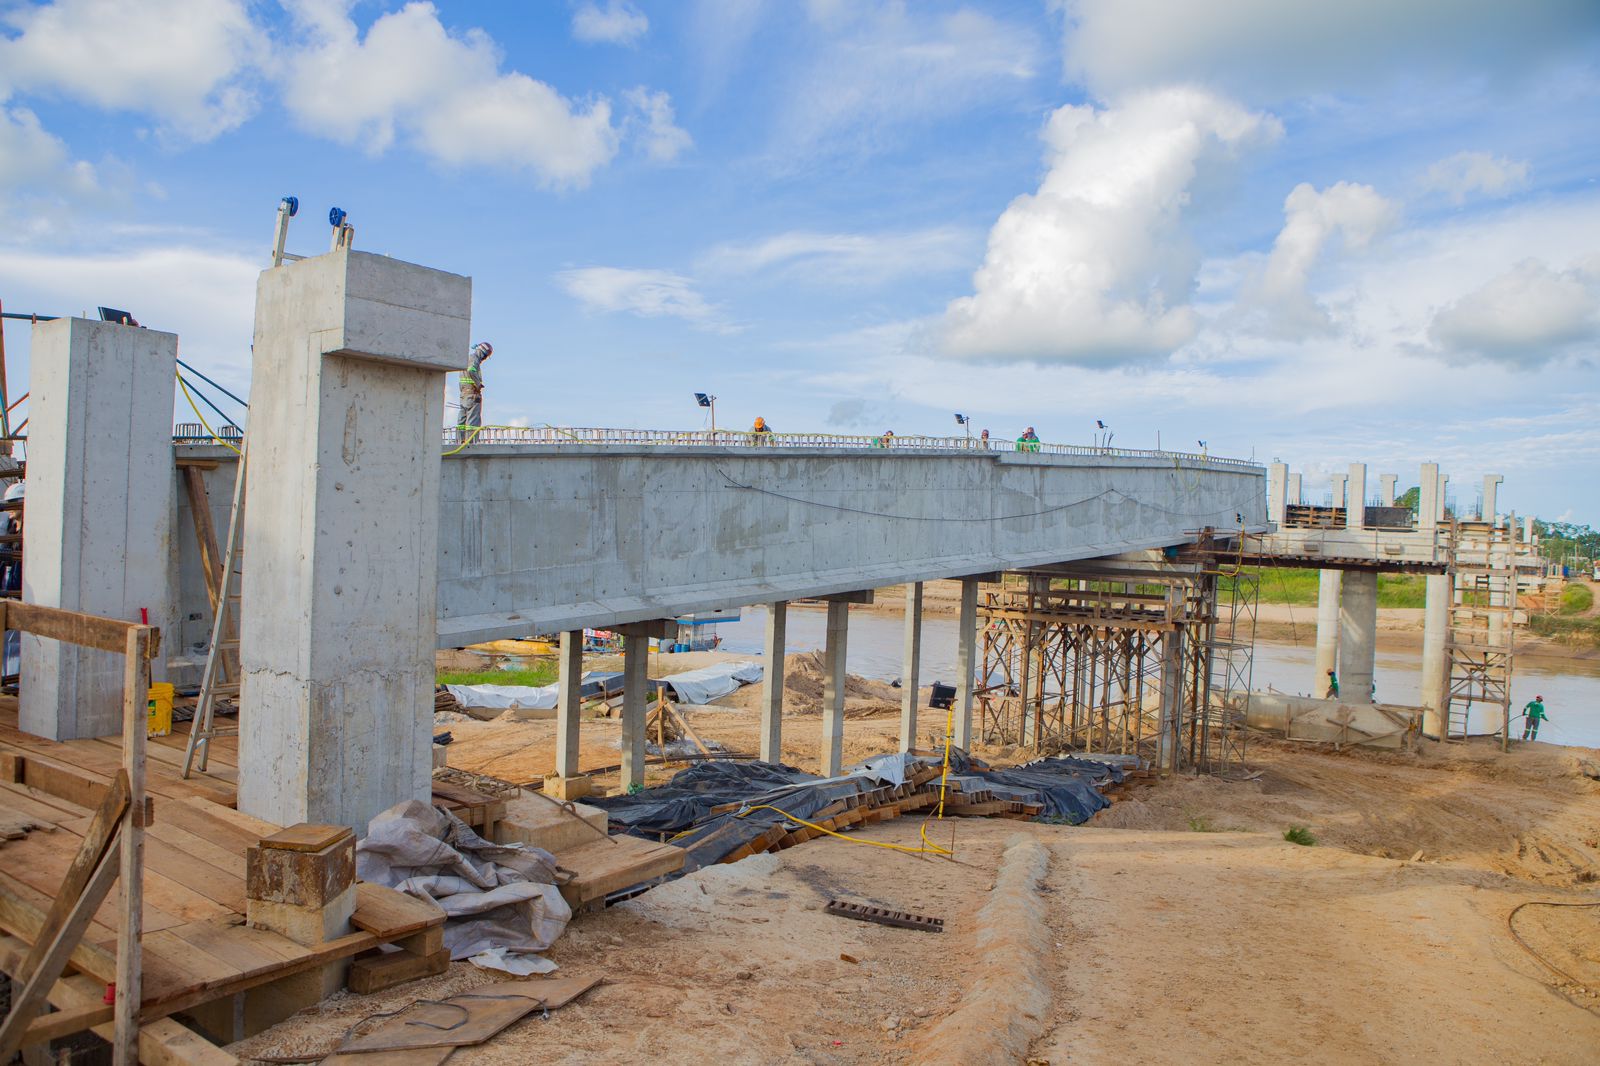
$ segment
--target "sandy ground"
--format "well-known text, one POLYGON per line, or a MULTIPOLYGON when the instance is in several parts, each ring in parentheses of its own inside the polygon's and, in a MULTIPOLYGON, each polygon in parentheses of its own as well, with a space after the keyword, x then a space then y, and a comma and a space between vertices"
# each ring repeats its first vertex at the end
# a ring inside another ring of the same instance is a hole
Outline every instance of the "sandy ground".
MULTIPOLYGON (((980 910, 992 901, 1002 849, 1018 837, 1042 843, 1050 857, 1040 894, 1048 1001, 1038 1018, 1019 1018, 1020 1005, 992 997, 954 1018, 959 1033, 1030 1034, 1027 1055, 965 1060, 1046 1063, 1594 1063, 1600 1036, 1600 908, 1524 908, 1515 930, 1583 987, 1568 987, 1514 942, 1506 918, 1523 901, 1598 902, 1600 785, 1577 774, 1577 759, 1597 754, 1535 743, 1499 759, 1487 745, 1428 750, 1416 756, 1338 755, 1260 744, 1250 758, 1259 775, 1243 782, 1181 777, 1132 789, 1085 828, 971 818, 942 823, 931 834, 943 841, 954 827, 956 861, 909 855, 829 838, 691 876, 598 914, 579 916, 550 953, 565 975, 604 975, 606 984, 547 1020, 528 1019, 481 1048, 458 1051, 451 1063, 850 1063, 949 1062, 934 1037, 980 975, 1015 960, 1013 942, 980 933, 980 910), (846 921, 821 911, 833 897, 944 917, 948 931, 937 935, 846 921), (1308 826, 1319 843, 1298 847, 1282 837, 1288 824, 1308 826)), ((341 996, 234 1050, 278 1052, 325 1046, 357 1018, 491 980, 460 963, 445 976, 372 997, 341 996)), ((854 838, 915 845, 919 823, 909 818, 873 826, 854 838)))

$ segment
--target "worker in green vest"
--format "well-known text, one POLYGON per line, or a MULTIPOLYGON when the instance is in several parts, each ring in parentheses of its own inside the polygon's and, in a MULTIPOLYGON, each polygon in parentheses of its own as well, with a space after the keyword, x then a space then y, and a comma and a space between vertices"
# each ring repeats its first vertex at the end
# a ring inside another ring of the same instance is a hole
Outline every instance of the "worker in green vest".
POLYGON ((1525 722, 1523 731, 1522 740, 1537 740, 1537 736, 1540 722, 1548 719, 1541 695, 1536 697, 1525 706, 1523 714, 1525 722))
POLYGON ((1330 668, 1327 672, 1328 683, 1325 698, 1332 699, 1338 699, 1340 691, 1338 680, 1334 669, 1330 668))

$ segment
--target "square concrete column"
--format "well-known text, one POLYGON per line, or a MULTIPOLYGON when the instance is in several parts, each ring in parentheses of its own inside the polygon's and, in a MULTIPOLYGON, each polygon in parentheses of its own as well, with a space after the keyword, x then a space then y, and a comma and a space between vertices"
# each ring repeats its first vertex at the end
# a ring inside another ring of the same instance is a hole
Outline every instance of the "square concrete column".
POLYGON ((1330 506, 1337 508, 1345 507, 1347 502, 1346 487, 1348 474, 1333 474, 1330 479, 1331 485, 1330 506))
POLYGON ((1366 466, 1362 463, 1350 464, 1346 494, 1346 528, 1354 529, 1365 528, 1364 516, 1366 501, 1366 466))
POLYGON ((444 373, 460 368, 467 343, 472 283, 465 277, 345 248, 264 271, 258 282, 244 537, 241 662, 243 675, 238 804, 246 813, 283 825, 305 822, 351 826, 362 835, 371 817, 398 802, 430 797, 432 712, 437 615, 440 455, 444 373))
POLYGON ((1385 507, 1391 507, 1395 506, 1398 475, 1394 474, 1381 474, 1380 479, 1380 504, 1385 507))
POLYGON ((1428 574, 1425 580, 1424 632, 1422 653, 1420 701, 1424 708, 1423 734, 1442 739, 1449 696, 1449 657, 1447 644, 1452 596, 1451 579, 1449 574, 1428 574))
MULTIPOLYGON (((165 635, 173 632, 168 580, 172 551, 175 480, 171 442, 177 337, 173 334, 75 317, 36 324, 32 333, 30 423, 27 457, 26 561, 22 597, 25 602, 139 622, 142 608, 165 635)), ((123 656, 21 634, 20 726, 28 733, 59 740, 120 734, 122 725, 123 656)))
POLYGON ((919 703, 923 592, 923 582, 907 583, 904 623, 900 749, 903 753, 915 746, 919 703))
POLYGON ((1303 505, 1302 486, 1302 475, 1297 472, 1287 474, 1286 503, 1294 505, 1303 505))
POLYGON ((557 729, 555 775, 564 781, 579 777, 582 658, 584 635, 583 630, 571 630, 560 633, 558 657, 557 729))
POLYGON ((973 721, 975 674, 977 666, 976 650, 978 578, 962 578, 958 616, 957 645, 957 669, 954 746, 970 751, 973 738, 973 721))
POLYGON ((1286 463, 1274 462, 1268 465, 1267 498, 1267 521, 1280 525, 1284 522, 1287 499, 1288 468, 1286 463))
POLYGON ((625 635, 624 654, 623 703, 621 765, 621 782, 624 788, 634 785, 644 787, 646 756, 645 718, 647 713, 649 636, 631 634, 625 635))
MULTIPOLYGON (((1162 634, 1160 664, 1161 694, 1158 714, 1157 769, 1166 772, 1177 771, 1181 750, 1180 737, 1184 690, 1183 678, 1184 630, 1180 625, 1162 634)), ((1167 617, 1180 618, 1184 609, 1184 589, 1176 584, 1166 589, 1167 617)))
POLYGON ((1499 485, 1503 483, 1504 479, 1503 475, 1493 474, 1486 474, 1483 478, 1482 487, 1482 502, 1480 518, 1484 522, 1495 523, 1497 514, 1497 492, 1499 485))
POLYGON ((1321 698, 1326 693, 1328 682, 1328 671, 1338 669, 1340 635, 1339 627, 1341 572, 1336 570, 1321 570, 1319 576, 1315 661, 1315 676, 1311 695, 1321 698))
POLYGON ((838 776, 842 769, 849 603, 829 600, 824 654, 824 677, 822 739, 820 756, 821 774, 826 777, 838 776))
POLYGON ((1447 490, 1450 476, 1442 473, 1437 477, 1436 500, 1436 521, 1442 523, 1446 517, 1448 508, 1447 501, 1447 490))
POLYGON ((1343 574, 1340 593, 1340 643, 1339 648, 1341 703, 1372 703, 1377 615, 1377 572, 1373 570, 1351 570, 1343 574))
POLYGON ((782 762, 782 723, 786 640, 787 602, 780 601, 770 604, 765 637, 763 667, 764 689, 761 707, 760 740, 760 759, 765 762, 776 763, 782 762))

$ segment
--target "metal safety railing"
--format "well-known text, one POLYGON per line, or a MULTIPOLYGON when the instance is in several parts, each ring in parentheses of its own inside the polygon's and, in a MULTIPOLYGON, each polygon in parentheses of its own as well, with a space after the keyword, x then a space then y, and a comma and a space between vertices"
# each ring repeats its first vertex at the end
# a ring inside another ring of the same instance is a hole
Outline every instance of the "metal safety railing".
POLYGON ((1082 457, 1117 457, 1205 463, 1248 469, 1261 469, 1257 462, 1196 453, 1072 445, 1054 443, 914 435, 864 435, 817 433, 761 433, 739 430, 660 430, 539 425, 527 426, 445 427, 442 440, 444 447, 457 452, 467 447, 503 445, 672 446, 739 448, 826 449, 922 454, 968 454, 1013 453, 1063 455, 1082 457))

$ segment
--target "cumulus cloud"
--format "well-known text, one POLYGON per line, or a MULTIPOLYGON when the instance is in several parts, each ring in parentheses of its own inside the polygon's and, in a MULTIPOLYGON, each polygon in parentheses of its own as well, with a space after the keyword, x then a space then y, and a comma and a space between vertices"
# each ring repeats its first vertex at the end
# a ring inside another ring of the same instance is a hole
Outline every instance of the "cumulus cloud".
POLYGON ((589 267, 562 271, 555 276, 558 284, 588 310, 611 313, 625 312, 644 317, 674 317, 682 319, 700 328, 716 332, 732 332, 733 328, 725 319, 720 310, 705 300, 690 278, 666 270, 589 267))
POLYGON ((642 126, 640 141, 642 149, 651 160, 662 163, 670 162, 693 145, 692 136, 675 124, 675 112, 668 93, 637 87, 624 93, 624 98, 633 110, 633 121, 642 126))
POLYGON ((298 0, 290 6, 307 43, 290 55, 282 89, 286 105, 299 123, 310 131, 381 154, 399 139, 439 162, 454 166, 504 166, 525 169, 550 186, 581 186, 614 157, 619 143, 609 103, 603 98, 580 103, 566 99, 549 85, 517 71, 501 72, 499 49, 486 33, 475 29, 456 35, 444 28, 432 3, 414 2, 376 19, 363 39, 341 0, 298 0))
POLYGON ((1525 186, 1528 182, 1529 166, 1527 162, 1517 161, 1480 151, 1464 151, 1433 163, 1423 176, 1423 187, 1445 194, 1454 204, 1460 205, 1476 194, 1494 197, 1504 196, 1525 186))
POLYGON ((1437 312, 1429 326, 1428 337, 1444 354, 1470 360, 1480 359, 1526 367, 1537 366, 1568 353, 1576 346, 1600 341, 1600 264, 1591 261, 1560 272, 1531 257, 1437 312))
POLYGON ((955 269, 968 262, 976 235, 954 227, 938 227, 925 230, 901 233, 873 234, 790 231, 748 243, 726 243, 713 248, 705 258, 705 268, 722 274, 745 275, 773 269, 787 279, 819 284, 846 285, 881 284, 894 279, 955 269))
POLYGON ((1204 82, 1250 100, 1278 100, 1297 93, 1368 88, 1373 81, 1432 72, 1473 77, 1524 72, 1553 55, 1576 52, 1600 32, 1600 8, 1590 0, 1544 0, 1514 5, 1498 0, 1343 0, 1339 2, 1286 3, 1282 0, 1211 0, 1205 4, 1178 0, 1056 0, 1066 15, 1065 64, 1068 75, 1105 97, 1152 83, 1204 82))
POLYGON ((584 0, 573 13, 572 32, 576 39, 589 43, 633 44, 648 31, 648 18, 629 0, 608 0, 603 5, 589 0, 584 0))
POLYGON ((1195 314, 1186 304, 1196 276, 1197 259, 1182 235, 1181 218, 1193 179, 1203 165, 1223 154, 1280 134, 1277 121, 1205 91, 1175 88, 1133 95, 1116 107, 1065 106, 1052 115, 1045 132, 1050 168, 1038 191, 1013 200, 992 229, 984 262, 974 277, 974 295, 953 301, 944 314, 943 349, 954 356, 1035 359, 1104 364, 1165 354, 1187 342, 1196 332, 1195 314))
POLYGON ((208 140, 243 123, 255 110, 255 98, 245 80, 269 51, 265 34, 252 20, 244 0, 57 0, 49 4, 19 6, 1 17, 17 34, 0 38, 0 99, 9 91, 56 95, 102 108, 154 116, 163 129, 195 140, 208 140))
POLYGON ((908 13, 904 2, 890 2, 872 10, 863 5, 817 5, 809 10, 824 38, 785 96, 789 102, 774 126, 777 153, 796 158, 820 152, 874 151, 893 138, 896 127, 960 113, 981 102, 992 100, 1033 78, 1039 63, 1039 46, 1030 32, 986 14, 964 8, 945 14, 908 13))
POLYGON ((1368 185, 1340 182, 1319 191, 1306 182, 1294 187, 1284 204, 1285 221, 1262 272, 1247 299, 1265 312, 1274 331, 1295 337, 1331 326, 1327 311, 1316 302, 1309 289, 1312 272, 1331 240, 1338 239, 1349 249, 1364 247, 1378 234, 1392 226, 1399 216, 1397 208, 1368 185))

